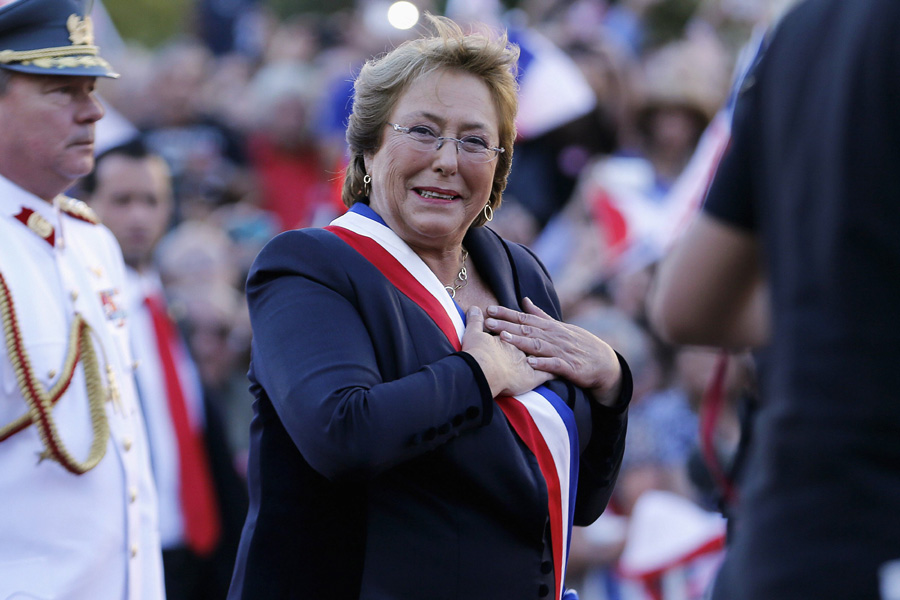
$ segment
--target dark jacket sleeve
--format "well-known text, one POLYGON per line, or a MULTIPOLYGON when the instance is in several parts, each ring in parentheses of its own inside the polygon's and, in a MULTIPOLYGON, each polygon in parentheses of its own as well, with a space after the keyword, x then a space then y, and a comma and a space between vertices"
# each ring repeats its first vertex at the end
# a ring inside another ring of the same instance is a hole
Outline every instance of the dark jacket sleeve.
POLYGON ((283 233, 268 244, 256 259, 248 280, 248 298, 253 334, 253 374, 270 400, 289 435, 308 463, 320 473, 331 480, 370 478, 396 464, 410 460, 491 419, 493 402, 483 375, 476 363, 461 353, 454 353, 448 341, 440 358, 405 372, 396 357, 410 354, 408 349, 395 347, 406 339, 393 331, 404 326, 403 309, 392 288, 378 289, 380 275, 372 265, 332 234, 318 229, 283 233), (455 424, 448 432, 446 424, 455 424))
POLYGON ((621 465, 624 452, 627 427, 627 411, 633 391, 633 384, 630 369, 623 357, 617 353, 622 370, 622 389, 618 400, 614 406, 609 407, 587 400, 591 413, 591 432, 590 439, 580 457, 578 489, 576 499, 576 510, 574 519, 575 525, 588 525, 598 518, 606 508, 613 491, 621 465))

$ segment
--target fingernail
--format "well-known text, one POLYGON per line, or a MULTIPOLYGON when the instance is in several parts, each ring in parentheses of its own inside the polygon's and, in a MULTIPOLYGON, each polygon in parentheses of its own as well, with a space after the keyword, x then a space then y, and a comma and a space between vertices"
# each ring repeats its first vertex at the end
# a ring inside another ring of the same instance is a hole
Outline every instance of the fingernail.
POLYGON ((498 311, 497 307, 492 305, 487 308, 487 313, 491 315, 495 315, 498 311))
POLYGON ((479 307, 473 305, 469 310, 469 314, 475 316, 479 315, 481 311, 479 307))
POLYGON ((512 337, 510 333, 505 331, 502 331, 500 335, 501 339, 507 340, 511 340, 512 337))
POLYGON ((490 327, 494 327, 498 324, 497 323, 496 319, 491 318, 487 318, 485 322, 485 326, 490 327))

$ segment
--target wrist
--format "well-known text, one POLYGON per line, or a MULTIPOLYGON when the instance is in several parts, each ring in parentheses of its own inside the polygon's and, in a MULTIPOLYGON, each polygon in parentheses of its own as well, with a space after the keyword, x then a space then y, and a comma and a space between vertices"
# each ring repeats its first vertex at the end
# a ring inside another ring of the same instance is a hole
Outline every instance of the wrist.
POLYGON ((498 396, 503 388, 497 384, 498 377, 494 368, 494 363, 491 359, 490 354, 479 348, 474 348, 461 351, 468 354, 477 365, 480 370, 490 394, 492 398, 498 396))
POLYGON ((614 406, 619 399, 622 389, 622 377, 621 371, 616 381, 612 386, 602 386, 591 388, 590 393, 595 402, 608 407, 614 406))
POLYGON ((624 411, 628 406, 631 400, 633 392, 633 382, 630 368, 624 358, 617 352, 615 352, 618 373, 614 383, 610 386, 600 386, 592 388, 588 390, 592 398, 598 404, 618 412, 624 411))

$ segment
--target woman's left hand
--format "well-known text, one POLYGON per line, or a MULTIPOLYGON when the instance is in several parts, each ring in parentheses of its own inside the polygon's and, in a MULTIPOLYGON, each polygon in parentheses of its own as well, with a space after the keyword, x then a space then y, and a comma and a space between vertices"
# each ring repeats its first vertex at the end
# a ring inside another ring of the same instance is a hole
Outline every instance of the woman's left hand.
POLYGON ((544 371, 566 379, 579 386, 590 391, 597 401, 606 405, 613 405, 620 394, 622 377, 621 368, 617 356, 611 347, 598 337, 583 329, 554 319, 538 307, 527 297, 523 302, 524 313, 500 306, 488 306, 485 328, 528 355, 528 362, 534 369, 544 371))

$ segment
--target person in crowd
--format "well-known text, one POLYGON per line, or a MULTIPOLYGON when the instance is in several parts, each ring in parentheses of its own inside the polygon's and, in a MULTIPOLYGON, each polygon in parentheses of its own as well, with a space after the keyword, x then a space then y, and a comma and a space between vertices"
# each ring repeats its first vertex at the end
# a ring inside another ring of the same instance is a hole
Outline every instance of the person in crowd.
POLYGON ((247 385, 251 331, 242 284, 254 257, 268 240, 275 235, 276 228, 264 241, 259 241, 265 234, 257 231, 248 239, 236 239, 229 224, 232 219, 252 228, 256 220, 229 210, 228 219, 219 219, 224 206, 204 221, 186 220, 172 228, 161 241, 156 252, 156 260, 163 285, 168 293, 173 313, 183 333, 196 366, 205 396, 222 410, 232 453, 239 473, 246 474, 246 460, 249 443, 249 424, 252 417, 252 398, 247 385), (259 243, 256 252, 250 257, 251 247, 259 243))
POLYGON ((162 240, 157 251, 157 259, 161 278, 164 286, 168 288, 197 285, 212 286, 220 284, 239 286, 241 273, 235 257, 237 253, 232 240, 219 224, 204 220, 185 220, 176 225, 162 240))
POLYGON ((256 109, 253 127, 248 135, 248 157, 258 182, 261 207, 272 212, 279 220, 279 231, 303 227, 324 225, 346 210, 340 200, 339 174, 343 168, 344 157, 329 163, 315 135, 315 108, 318 93, 317 78, 313 68, 298 61, 267 64, 257 72, 252 81, 252 93, 256 109))
MULTIPOLYGON (((222 282, 193 284, 169 288, 172 306, 196 365, 206 400, 218 407, 224 418, 228 440, 237 470, 242 476, 246 477, 250 422, 252 418, 252 397, 249 392, 246 377, 249 361, 251 332, 244 293, 222 282)), ((246 505, 240 517, 241 525, 246 514, 246 505)))
POLYGON ((220 411, 206 396, 195 364, 169 313, 167 295, 154 262, 154 253, 171 220, 173 206, 171 176, 164 158, 149 152, 139 139, 108 150, 97 157, 95 169, 82 183, 91 207, 119 241, 127 267, 127 287, 124 306, 131 320, 133 354, 139 364, 135 377, 149 436, 153 469, 159 497, 160 513, 159 519, 167 597, 171 600, 223 598, 227 592, 242 521, 247 507, 245 485, 236 473, 220 411))
POLYGON ((643 306, 656 264, 699 204, 700 190, 693 195, 686 193, 697 188, 688 183, 698 179, 696 166, 688 174, 685 169, 695 151, 704 126, 725 99, 728 71, 721 47, 711 34, 695 35, 652 52, 643 60, 640 78, 634 78, 633 85, 635 123, 631 126, 628 119, 620 119, 623 146, 613 155, 597 155, 580 173, 575 192, 563 211, 554 218, 535 240, 532 247, 548 268, 555 283, 565 312, 585 295, 601 290, 618 306, 638 320, 643 319, 643 306), (629 151, 628 146, 631 137, 636 145, 629 151))
POLYGON ((437 34, 405 43, 360 69, 347 134, 351 156, 342 196, 351 209, 326 228, 288 231, 265 246, 251 270, 247 289, 253 334, 250 380, 256 400, 250 451, 250 503, 229 598, 426 599, 563 598, 569 525, 590 523, 604 510, 615 482, 622 454, 632 382, 626 362, 600 338, 558 320, 559 307, 547 272, 526 248, 504 241, 484 225, 499 207, 512 156, 517 101, 514 73, 516 50, 504 36, 464 32, 448 18, 429 18, 437 34))
POLYGON ((900 289, 897 274, 900 263, 900 209, 896 200, 900 194, 900 121, 897 117, 900 5, 890 0, 808 0, 795 6, 779 23, 758 63, 745 79, 735 108, 732 138, 698 219, 663 265, 650 303, 651 319, 662 334, 679 343, 760 348, 760 403, 754 414, 730 548, 713 593, 714 598, 742 599, 847 598, 896 598, 900 587, 900 525, 894 517, 900 498, 900 483, 895 466, 899 458, 900 410, 897 405, 900 289))
POLYGON ((198 42, 183 41, 171 43, 154 55, 145 90, 153 100, 142 122, 135 123, 148 147, 165 158, 171 168, 176 202, 176 213, 179 218, 194 218, 196 213, 205 214, 224 202, 241 187, 246 164, 245 141, 232 123, 225 123, 217 112, 218 99, 207 96, 206 89, 211 79, 218 79, 216 88, 237 89, 225 85, 217 75, 217 63, 207 48, 198 42))
POLYGON ((0 598, 38 598, 159 600, 164 597, 157 504, 144 425, 134 384, 123 293, 127 286, 122 256, 115 239, 84 203, 62 195, 79 178, 90 172, 94 163, 95 124, 104 114, 94 91, 97 78, 118 76, 93 43, 92 23, 83 0, 19 0, 0 7, 0 269, 0 310, 4 339, 0 349, 0 494, 4 500, 0 519, 0 598))
MULTIPOLYGON (((700 441, 697 416, 688 401, 696 394, 702 394, 713 362, 706 357, 711 353, 692 348, 679 350, 677 357, 669 357, 670 349, 664 346, 624 311, 603 303, 602 297, 591 297, 570 313, 570 322, 585 328, 607 341, 628 357, 634 381, 634 394, 629 410, 628 439, 622 465, 610 505, 600 518, 589 526, 573 530, 569 570, 580 600, 664 598, 700 598, 715 569, 700 569, 692 553, 699 548, 698 537, 706 542, 708 520, 719 521, 715 539, 724 538, 724 527, 721 517, 714 518, 706 511, 713 510, 688 474, 700 441)), ((721 544, 714 543, 708 549, 721 559, 721 544)), ((703 565, 709 556, 700 551, 703 565)))

